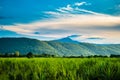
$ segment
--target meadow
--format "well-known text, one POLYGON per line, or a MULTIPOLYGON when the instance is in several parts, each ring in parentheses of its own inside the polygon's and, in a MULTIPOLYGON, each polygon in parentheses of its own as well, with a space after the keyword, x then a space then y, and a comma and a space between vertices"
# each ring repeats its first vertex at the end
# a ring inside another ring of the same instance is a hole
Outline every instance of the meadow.
POLYGON ((120 58, 0 58, 0 80, 120 80, 120 58))

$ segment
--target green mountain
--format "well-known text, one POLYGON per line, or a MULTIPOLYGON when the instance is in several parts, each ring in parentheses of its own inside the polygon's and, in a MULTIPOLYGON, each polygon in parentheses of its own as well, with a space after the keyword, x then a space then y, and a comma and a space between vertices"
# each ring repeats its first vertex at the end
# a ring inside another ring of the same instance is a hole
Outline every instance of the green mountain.
POLYGON ((52 41, 58 42, 71 43, 80 43, 77 41, 72 40, 70 37, 66 37, 61 39, 55 40, 52 41))
POLYGON ((0 38, 0 53, 4 54, 5 53, 15 53, 13 52, 18 51, 22 54, 28 54, 26 53, 31 52, 35 54, 53 54, 63 56, 73 56, 88 55, 105 55, 116 54, 120 54, 120 44, 116 44, 102 45, 97 44, 83 43, 73 43, 67 42, 69 43, 64 42, 52 41, 40 41, 35 39, 23 38, 0 38))

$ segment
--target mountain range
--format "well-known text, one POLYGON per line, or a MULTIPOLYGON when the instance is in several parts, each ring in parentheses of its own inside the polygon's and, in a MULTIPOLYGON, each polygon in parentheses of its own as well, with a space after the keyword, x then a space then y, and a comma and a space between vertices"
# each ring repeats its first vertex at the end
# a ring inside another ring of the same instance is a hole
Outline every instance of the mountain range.
POLYGON ((79 42, 73 40, 68 37, 60 39, 57 40, 49 41, 42 41, 34 39, 26 38, 0 38, 0 52, 1 54, 10 53, 14 53, 15 51, 19 51, 21 55, 22 53, 23 55, 29 53, 27 52, 31 52, 35 54, 52 54, 62 56, 76 56, 85 55, 83 56, 92 55, 106 55, 115 54, 120 55, 120 44, 109 44, 105 45, 99 44, 95 44, 79 42))

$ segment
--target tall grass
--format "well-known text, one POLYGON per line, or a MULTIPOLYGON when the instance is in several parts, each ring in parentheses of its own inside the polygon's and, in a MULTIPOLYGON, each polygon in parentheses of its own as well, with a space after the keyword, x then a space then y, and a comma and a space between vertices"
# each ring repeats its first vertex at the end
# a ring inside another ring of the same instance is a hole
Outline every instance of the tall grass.
POLYGON ((1 58, 0 61, 0 80, 120 80, 120 59, 118 58, 68 58, 32 58, 31 59, 25 58, 1 58))

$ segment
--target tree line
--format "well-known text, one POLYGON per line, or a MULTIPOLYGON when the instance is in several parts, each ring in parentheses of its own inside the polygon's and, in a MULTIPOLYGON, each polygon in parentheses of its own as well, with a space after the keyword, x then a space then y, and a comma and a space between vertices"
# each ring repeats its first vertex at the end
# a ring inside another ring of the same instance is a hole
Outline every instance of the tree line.
POLYGON ((120 55, 111 54, 110 56, 104 55, 95 55, 83 56, 84 55, 78 56, 62 56, 65 58, 120 58, 120 55))
POLYGON ((70 58, 100 58, 98 57, 104 58, 108 58, 108 57, 112 58, 116 57, 114 58, 120 58, 120 55, 112 54, 110 56, 102 55, 97 55, 83 56, 84 55, 76 56, 59 56, 52 54, 45 54, 47 53, 39 54, 34 54, 31 52, 29 52, 25 55, 21 55, 19 51, 14 52, 16 53, 10 53, 0 54, 0 57, 26 57, 30 58, 37 57, 57 57, 70 58))
POLYGON ((14 52, 16 53, 10 53, 0 54, 0 57, 26 57, 30 58, 37 57, 55 57, 55 55, 51 54, 45 54, 47 53, 39 54, 34 54, 31 52, 29 52, 25 55, 20 54, 19 51, 14 52))

